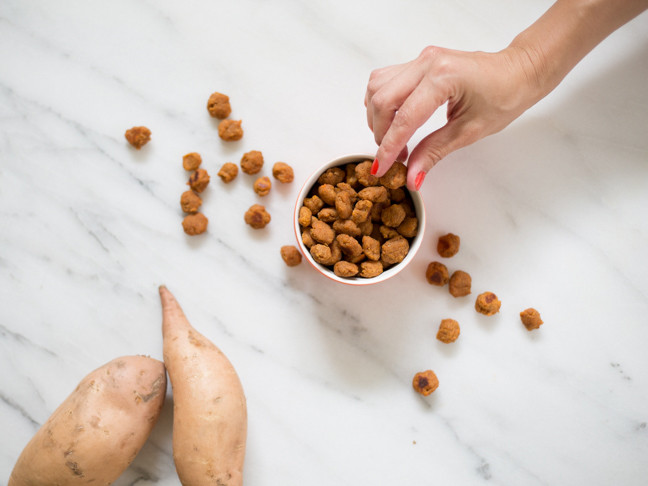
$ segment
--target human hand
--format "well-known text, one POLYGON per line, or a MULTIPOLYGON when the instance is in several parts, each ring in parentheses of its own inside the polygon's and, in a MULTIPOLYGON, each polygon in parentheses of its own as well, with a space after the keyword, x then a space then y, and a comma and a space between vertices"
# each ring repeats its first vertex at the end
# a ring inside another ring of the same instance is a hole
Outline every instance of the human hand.
POLYGON ((396 160, 407 160, 407 142, 441 105, 447 102, 447 124, 426 136, 411 152, 408 162, 407 187, 412 190, 419 189, 428 171, 445 156, 486 136, 500 131, 543 96, 537 74, 537 66, 527 52, 511 47, 496 53, 456 51, 437 47, 426 47, 418 57, 410 62, 375 70, 371 73, 365 98, 368 125, 373 132, 378 148, 372 170, 375 175, 382 176, 396 160))

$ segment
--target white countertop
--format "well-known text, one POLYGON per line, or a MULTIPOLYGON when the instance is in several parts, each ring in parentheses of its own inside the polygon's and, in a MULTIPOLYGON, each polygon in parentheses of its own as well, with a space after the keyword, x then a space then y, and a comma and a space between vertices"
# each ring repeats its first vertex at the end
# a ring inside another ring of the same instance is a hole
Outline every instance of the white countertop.
MULTIPOLYGON (((429 44, 468 50, 499 50, 551 5, 551 1, 532 1, 273 2, 69 1, 4 0, 0 5, 0 465, 0 483, 4 485, 23 446, 84 375, 115 357, 137 353, 162 359, 161 316, 157 287, 164 282, 177 297, 193 325, 224 351, 238 370, 248 399, 249 425, 245 480, 247 486, 284 485, 645 485, 648 477, 648 55, 648 14, 642 15, 604 41, 548 97, 500 133, 453 154, 430 172, 422 188, 427 210, 426 242, 409 267, 384 284, 354 289, 325 279, 305 263, 290 269, 280 260, 279 247, 293 243, 292 210, 302 182, 320 165, 343 154, 376 151, 364 114, 363 94, 371 69, 410 60, 429 44), (191 238, 182 233, 179 197, 186 187, 181 155, 199 151, 212 178, 203 208, 210 221, 207 234, 191 238), (267 176, 273 162, 284 161, 294 166, 297 180, 261 199, 252 192, 253 177, 242 174, 227 187, 216 176, 219 166, 253 149, 264 152, 267 176), (425 282, 425 268, 436 256, 436 237, 450 231, 462 237, 460 254, 443 262, 473 275, 473 295, 460 300, 425 282), (222 143, 204 105, 213 90, 230 95, 234 119, 242 119, 245 134, 241 142, 222 143), (413 374, 432 368, 441 380, 438 390, 425 399, 411 389, 413 374), (504 303, 495 317, 479 316, 472 307, 477 293, 493 290, 504 303), (273 221, 257 232, 244 225, 243 212, 257 201, 267 206, 273 221), (439 321, 448 316, 461 322, 461 338, 449 346, 434 339, 439 321), (152 141, 138 153, 126 144, 123 131, 137 124, 152 129, 152 141), (546 324, 528 333, 517 315, 528 306, 539 309, 546 324)), ((167 403, 150 440, 117 485, 178 485, 171 454, 172 394, 169 386, 167 403)), ((428 126, 444 120, 440 112, 428 126)))

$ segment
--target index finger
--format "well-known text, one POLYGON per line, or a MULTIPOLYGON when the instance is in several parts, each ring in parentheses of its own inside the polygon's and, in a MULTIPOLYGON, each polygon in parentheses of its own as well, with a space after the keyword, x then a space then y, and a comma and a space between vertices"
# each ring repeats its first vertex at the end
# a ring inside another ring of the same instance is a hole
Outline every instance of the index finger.
POLYGON ((404 102, 396 112, 380 143, 376 156, 378 160, 378 169, 375 175, 379 177, 385 174, 403 150, 407 143, 414 134, 432 115, 436 110, 440 106, 446 101, 442 95, 425 83, 420 83, 404 102))

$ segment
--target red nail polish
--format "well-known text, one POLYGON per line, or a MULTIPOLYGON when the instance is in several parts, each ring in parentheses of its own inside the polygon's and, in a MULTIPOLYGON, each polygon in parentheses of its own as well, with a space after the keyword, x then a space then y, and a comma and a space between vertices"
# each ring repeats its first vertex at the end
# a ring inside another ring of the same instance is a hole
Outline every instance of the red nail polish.
POLYGON ((423 182, 426 175, 426 173, 422 171, 418 173, 415 179, 415 189, 418 191, 420 188, 423 182))
POLYGON ((371 172, 370 170, 371 175, 375 175, 377 172, 379 168, 379 164, 378 159, 375 159, 371 167, 371 172))

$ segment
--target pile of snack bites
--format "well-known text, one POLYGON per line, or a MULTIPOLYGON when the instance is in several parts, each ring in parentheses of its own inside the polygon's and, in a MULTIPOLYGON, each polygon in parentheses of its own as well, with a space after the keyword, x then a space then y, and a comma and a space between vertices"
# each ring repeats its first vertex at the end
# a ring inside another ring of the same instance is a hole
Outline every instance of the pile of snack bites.
POLYGON ((385 270, 402 262, 409 251, 411 242, 418 230, 418 221, 409 192, 405 187, 406 179, 406 167, 400 162, 395 163, 385 175, 379 178, 371 174, 371 160, 327 169, 319 178, 300 207, 298 217, 303 242, 316 262, 334 272, 337 276, 345 278, 353 277, 372 278, 378 276, 385 270))

